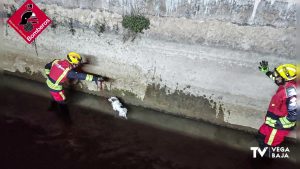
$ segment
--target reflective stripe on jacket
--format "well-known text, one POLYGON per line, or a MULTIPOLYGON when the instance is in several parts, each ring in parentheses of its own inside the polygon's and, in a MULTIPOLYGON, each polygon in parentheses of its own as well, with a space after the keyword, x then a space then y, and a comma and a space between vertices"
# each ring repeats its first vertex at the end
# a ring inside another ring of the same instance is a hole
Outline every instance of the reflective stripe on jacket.
POLYGON ((296 83, 293 81, 289 81, 284 85, 280 85, 278 89, 274 95, 273 96, 269 105, 268 111, 266 116, 265 123, 271 127, 276 128, 276 121, 278 120, 283 124, 283 128, 286 129, 292 129, 296 124, 295 122, 291 121, 288 123, 283 120, 286 120, 281 117, 284 117, 289 116, 289 112, 294 103, 291 103, 291 98, 294 98, 296 94, 296 83))
POLYGON ((53 89, 54 90, 62 90, 62 84, 67 80, 67 76, 68 72, 72 69, 72 65, 66 60, 54 60, 52 63, 49 75, 49 77, 46 82, 49 88, 53 89))

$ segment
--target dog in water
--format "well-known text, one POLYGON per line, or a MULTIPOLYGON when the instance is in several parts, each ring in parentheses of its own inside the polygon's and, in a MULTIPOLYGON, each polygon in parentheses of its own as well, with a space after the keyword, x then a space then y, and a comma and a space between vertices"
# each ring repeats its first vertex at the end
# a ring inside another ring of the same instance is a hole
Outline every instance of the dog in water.
POLYGON ((113 110, 118 112, 120 117, 124 117, 123 118, 127 119, 127 109, 125 107, 124 108, 122 104, 117 97, 111 97, 108 99, 109 103, 110 101, 113 109, 113 110))

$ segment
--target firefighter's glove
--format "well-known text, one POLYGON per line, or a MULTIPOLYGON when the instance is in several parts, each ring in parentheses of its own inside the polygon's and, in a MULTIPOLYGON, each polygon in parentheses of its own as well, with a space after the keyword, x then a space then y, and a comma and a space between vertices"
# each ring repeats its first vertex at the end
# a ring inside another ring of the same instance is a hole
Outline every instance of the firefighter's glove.
POLYGON ((94 76, 93 80, 93 82, 94 80, 97 85, 102 82, 105 81, 107 81, 107 78, 102 76, 94 76))
POLYGON ((46 79, 48 76, 49 78, 50 70, 50 69, 45 69, 44 71, 46 79))
POLYGON ((261 65, 258 67, 261 72, 266 73, 269 71, 268 62, 264 60, 259 63, 261 65))
POLYGON ((284 117, 279 118, 276 122, 276 126, 274 126, 278 129, 285 129, 294 127, 296 123, 292 121, 289 121, 286 116, 284 117))

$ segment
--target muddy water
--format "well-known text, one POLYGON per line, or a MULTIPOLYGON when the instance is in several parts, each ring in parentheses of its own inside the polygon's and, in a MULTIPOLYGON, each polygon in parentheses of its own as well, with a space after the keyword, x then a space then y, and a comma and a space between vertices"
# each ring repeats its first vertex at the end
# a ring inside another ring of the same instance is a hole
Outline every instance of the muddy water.
POLYGON ((1 75, 0 96, 0 164, 1 169, 34 168, 57 168, 61 169, 66 168, 81 168, 85 169, 94 168, 142 168, 179 168, 244 168, 299 168, 292 160, 263 160, 253 159, 248 147, 256 145, 253 135, 200 122, 176 117, 151 110, 128 105, 129 111, 129 120, 123 120, 116 117, 113 113, 109 104, 106 99, 80 93, 69 93, 69 103, 72 121, 72 125, 66 124, 58 113, 47 111, 49 96, 46 88, 42 84, 18 78, 1 75))

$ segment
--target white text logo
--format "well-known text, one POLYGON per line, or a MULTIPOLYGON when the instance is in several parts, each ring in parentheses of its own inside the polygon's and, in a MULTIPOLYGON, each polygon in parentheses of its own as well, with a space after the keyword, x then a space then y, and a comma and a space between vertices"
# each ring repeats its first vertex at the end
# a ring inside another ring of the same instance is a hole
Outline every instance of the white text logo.
POLYGON ((288 147, 266 147, 262 149, 258 147, 250 147, 250 151, 251 149, 253 153, 253 158, 263 157, 266 156, 264 157, 275 158, 289 158, 289 156, 288 154, 290 151, 288 147), (259 154, 259 157, 258 155, 256 154, 259 154))

